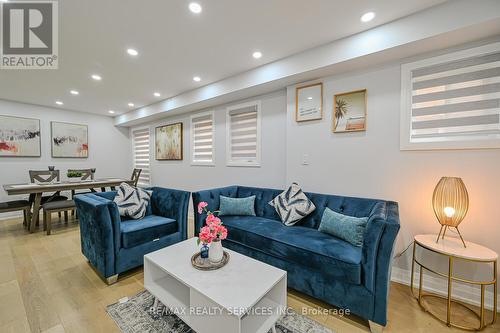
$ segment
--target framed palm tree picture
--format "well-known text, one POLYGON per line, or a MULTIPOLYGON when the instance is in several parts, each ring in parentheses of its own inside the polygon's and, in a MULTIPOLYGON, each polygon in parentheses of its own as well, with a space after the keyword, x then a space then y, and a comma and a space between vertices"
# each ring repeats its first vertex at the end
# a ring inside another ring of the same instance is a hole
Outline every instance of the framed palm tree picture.
POLYGON ((333 122, 333 132, 337 133, 342 132, 366 131, 366 116, 367 112, 366 107, 367 97, 367 93, 366 89, 354 91, 334 95, 333 122))

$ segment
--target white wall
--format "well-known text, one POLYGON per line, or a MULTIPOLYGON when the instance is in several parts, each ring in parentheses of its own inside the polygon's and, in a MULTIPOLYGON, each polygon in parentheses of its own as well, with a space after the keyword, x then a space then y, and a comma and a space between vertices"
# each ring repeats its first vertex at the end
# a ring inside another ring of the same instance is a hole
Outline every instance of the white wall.
MULTIPOLYGON (((479 243, 500 253, 500 204, 500 149, 478 150, 401 151, 399 147, 400 109, 400 64, 361 73, 328 77, 320 80, 324 85, 324 120, 302 123, 295 123, 295 85, 287 88, 287 183, 297 181, 305 190, 319 192, 399 201, 401 225, 396 250, 401 251, 412 242, 414 235, 424 233, 437 233, 440 227, 433 213, 431 201, 434 188, 441 176, 457 176, 463 178, 470 195, 470 210, 460 226, 461 232, 467 240, 479 243), (332 133, 332 111, 334 94, 367 88, 367 132, 345 133, 332 133), (309 165, 302 165, 303 154, 309 154, 309 165)), ((484 276, 485 270, 476 271, 469 266, 460 266, 458 272, 470 277, 478 278, 484 276)), ((411 259, 411 250, 394 263, 396 268, 407 270, 411 259)), ((433 266, 446 270, 447 262, 433 258, 427 258, 433 266)))
MULTIPOLYGON (((96 168, 96 178, 103 177, 130 177, 132 172, 131 147, 128 129, 115 127, 112 118, 93 114, 56 109, 0 100, 0 114, 40 119, 41 133, 41 157, 0 157, 0 184, 29 182, 28 170, 47 170, 48 165, 53 165, 61 171, 61 178, 65 178, 66 170, 72 168, 96 168), (50 121, 58 121, 88 125, 89 158, 51 158, 50 127, 50 121)), ((2 187, 0 191, 0 201, 13 200, 25 196, 8 196, 2 187)), ((1 217, 10 216, 4 213, 1 217)))
POLYGON ((285 89, 277 92, 230 104, 222 105, 213 108, 197 111, 202 112, 210 110, 215 110, 215 166, 198 166, 190 164, 190 116, 198 112, 175 116, 157 122, 153 122, 146 125, 150 128, 151 138, 151 165, 152 185, 184 189, 190 191, 226 186, 235 184, 282 188, 285 184, 286 156, 285 142, 286 136, 286 94, 285 89), (231 105, 254 100, 261 100, 261 136, 262 146, 260 167, 226 167, 226 108, 231 105), (183 130, 184 156, 182 161, 158 161, 154 159, 154 127, 177 122, 183 122, 183 130))

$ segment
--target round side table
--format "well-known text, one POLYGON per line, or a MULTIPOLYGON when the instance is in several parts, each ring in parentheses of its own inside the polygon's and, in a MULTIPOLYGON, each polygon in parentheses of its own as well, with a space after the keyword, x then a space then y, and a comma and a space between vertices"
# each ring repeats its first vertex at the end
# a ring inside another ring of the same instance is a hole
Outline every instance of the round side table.
POLYGON ((417 300, 420 307, 434 317, 447 325, 467 330, 481 330, 485 327, 495 323, 497 318, 497 264, 498 254, 487 248, 471 242, 466 242, 466 248, 463 244, 460 239, 448 237, 440 239, 436 243, 436 235, 416 235, 414 239, 413 254, 411 274, 411 290, 412 294, 417 300), (458 259, 481 264, 489 264, 493 263, 493 279, 490 281, 479 281, 469 280, 453 276, 453 267, 454 259, 458 259), (481 289, 481 304, 479 314, 467 305, 452 298, 452 287, 453 281, 458 281, 475 285, 480 285, 481 289), (427 267, 415 257, 416 248, 417 246, 441 255, 448 257, 448 273, 441 273, 427 267), (422 289, 423 275, 424 269, 447 279, 447 297, 431 293, 422 294, 422 289), (451 303, 459 304, 467 309, 479 319, 479 327, 468 327, 455 324, 451 322, 451 303), (441 318, 422 303, 422 299, 426 297, 435 297, 447 300, 446 320, 441 318), (485 288, 490 285, 494 285, 494 305, 493 318, 491 322, 485 324, 485 288), (415 295, 413 286, 415 263, 420 266, 418 295, 415 295))

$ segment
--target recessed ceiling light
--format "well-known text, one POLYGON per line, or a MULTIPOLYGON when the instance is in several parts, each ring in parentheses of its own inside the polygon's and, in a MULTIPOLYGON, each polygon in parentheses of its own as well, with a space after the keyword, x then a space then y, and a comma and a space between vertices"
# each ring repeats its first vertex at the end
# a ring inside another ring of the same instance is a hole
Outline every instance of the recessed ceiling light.
POLYGON ((102 77, 101 76, 96 74, 92 74, 91 77, 93 79, 97 81, 103 80, 102 79, 102 77))
POLYGON ((262 53, 260 51, 257 51, 253 52, 252 56, 256 59, 260 59, 262 57, 262 53))
POLYGON ((113 114, 116 112, 112 110, 109 110, 108 113, 113 114))
POLYGON ((133 103, 128 103, 129 108, 130 107, 134 107, 136 105, 133 103))
POLYGON ((375 13, 373 12, 368 12, 364 14, 361 17, 361 21, 363 22, 367 22, 371 21, 375 17, 375 13))
POLYGON ((70 90, 70 93, 73 95, 79 95, 79 92, 76 90, 70 90))
POLYGON ((191 2, 189 5, 189 7, 190 11, 196 14, 197 14, 201 13, 202 9, 202 8, 200 4, 195 2, 191 2))
POLYGON ((61 101, 56 101, 55 103, 58 105, 62 105, 65 104, 61 101))
POLYGON ((154 92, 153 96, 154 95, 155 97, 159 97, 162 95, 158 92, 154 92))
POLYGON ((202 81, 200 80, 202 79, 198 76, 194 76, 193 79, 193 81, 198 82, 202 81))
POLYGON ((312 100, 314 98, 310 96, 306 98, 309 100, 312 100))
POLYGON ((136 56, 138 55, 138 51, 134 49, 130 48, 128 50, 127 48, 127 53, 132 56, 136 56))

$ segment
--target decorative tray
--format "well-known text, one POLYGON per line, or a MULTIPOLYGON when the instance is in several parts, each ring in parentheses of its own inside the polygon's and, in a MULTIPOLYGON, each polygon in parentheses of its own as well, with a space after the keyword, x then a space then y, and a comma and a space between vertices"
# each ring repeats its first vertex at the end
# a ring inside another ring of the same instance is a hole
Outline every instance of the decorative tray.
POLYGON ((201 258, 201 253, 199 252, 195 253, 191 258, 191 262, 194 268, 201 270, 207 271, 212 270, 216 270, 223 267, 229 262, 230 256, 228 252, 224 251, 222 260, 218 263, 214 263, 210 262, 208 258, 204 259, 201 258))

